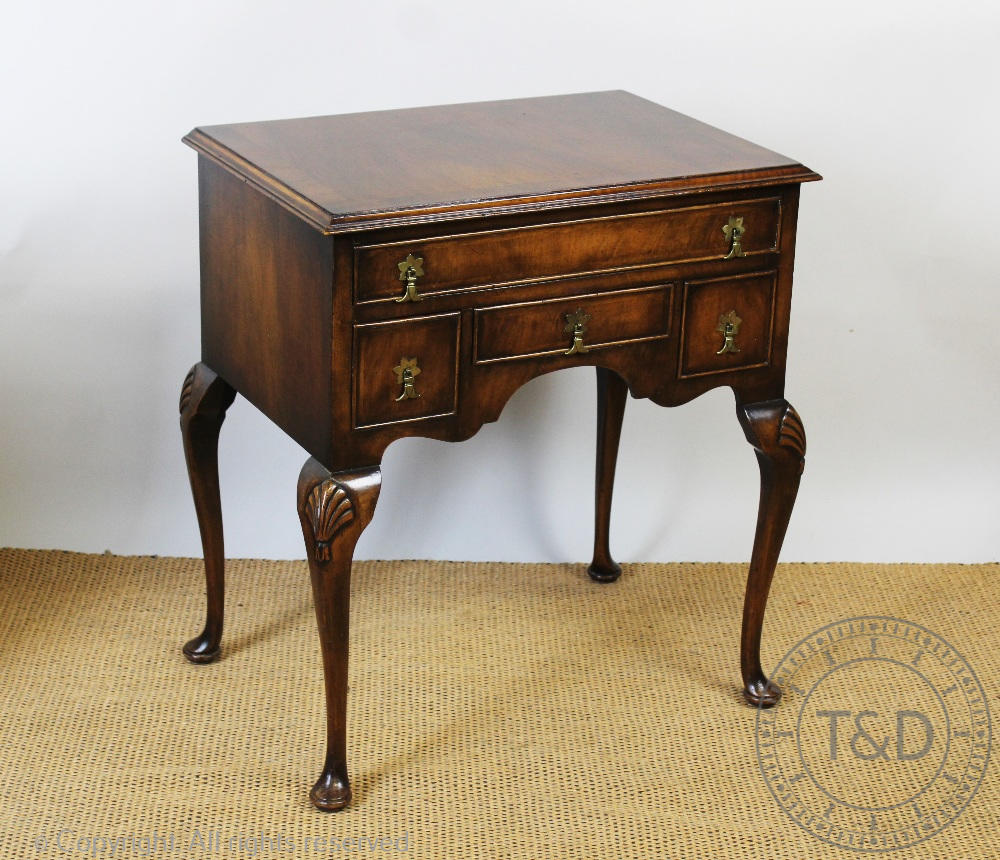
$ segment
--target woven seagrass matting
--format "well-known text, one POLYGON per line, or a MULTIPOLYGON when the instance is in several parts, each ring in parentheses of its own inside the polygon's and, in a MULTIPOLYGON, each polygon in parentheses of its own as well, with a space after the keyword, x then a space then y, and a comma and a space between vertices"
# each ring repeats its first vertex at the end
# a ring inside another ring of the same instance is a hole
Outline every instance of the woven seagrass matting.
MULTIPOLYGON (((0 857, 160 857, 197 858, 403 856, 422 858, 822 858, 854 856, 813 836, 780 806, 757 761, 755 711, 740 701, 737 650, 745 566, 732 564, 635 564, 613 585, 594 585, 581 565, 361 561, 354 565, 348 747, 355 801, 346 811, 326 815, 311 808, 306 794, 322 763, 324 738, 322 680, 306 563, 230 560, 227 629, 219 662, 195 667, 184 661, 178 646, 200 629, 204 603, 200 560, 92 555, 53 551, 0 550, 0 857)), ((894 616, 926 627, 962 655, 981 682, 991 709, 1000 711, 1000 565, 785 564, 778 569, 764 631, 763 662, 769 672, 810 631, 856 616, 894 616)), ((1000 855, 1000 787, 992 764, 966 809, 935 836, 888 855, 901 858, 994 858, 1000 855)), ((850 746, 859 736, 847 715, 838 721, 839 758, 820 761, 826 742, 809 751, 816 780, 861 800, 878 798, 896 743, 850 746)), ((929 701, 918 676, 897 668, 888 677, 911 733, 930 723, 912 715, 929 701)), ((796 707, 790 693, 778 708, 796 707)))

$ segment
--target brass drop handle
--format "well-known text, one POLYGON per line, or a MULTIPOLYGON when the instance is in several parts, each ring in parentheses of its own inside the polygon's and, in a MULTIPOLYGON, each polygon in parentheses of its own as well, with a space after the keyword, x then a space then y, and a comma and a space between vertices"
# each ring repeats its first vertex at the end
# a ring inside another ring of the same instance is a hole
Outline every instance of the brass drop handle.
POLYGON ((738 217, 732 216, 728 218, 728 223, 721 228, 726 238, 730 243, 730 247, 729 251, 723 259, 730 259, 738 257, 744 257, 745 253, 742 247, 742 240, 745 230, 743 216, 738 217))
POLYGON ((408 254, 404 260, 398 263, 399 279, 405 282, 405 291, 403 295, 392 300, 397 303, 422 301, 424 297, 417 292, 417 278, 424 276, 423 258, 408 254))
POLYGON ((724 342, 722 348, 716 352, 716 355, 722 355, 728 353, 739 353, 740 349, 735 343, 735 337, 738 333, 742 320, 737 315, 734 309, 726 314, 720 315, 718 325, 716 330, 724 335, 724 342))
POLYGON ((566 322, 564 331, 572 335, 573 339, 572 344, 569 349, 564 352, 564 355, 570 355, 581 354, 589 352, 589 347, 584 344, 584 337, 586 330, 586 323, 592 318, 580 308, 575 311, 564 315, 566 322))
POLYGON ((399 396, 395 398, 395 402, 411 399, 415 399, 422 396, 415 390, 414 383, 415 377, 422 373, 415 358, 410 359, 402 356, 399 364, 392 369, 396 375, 398 384, 402 386, 402 391, 399 396))

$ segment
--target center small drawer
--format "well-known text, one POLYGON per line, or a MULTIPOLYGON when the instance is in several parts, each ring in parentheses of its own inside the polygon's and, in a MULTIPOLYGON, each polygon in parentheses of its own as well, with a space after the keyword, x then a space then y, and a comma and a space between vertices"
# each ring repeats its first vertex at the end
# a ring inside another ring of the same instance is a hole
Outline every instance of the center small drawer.
POLYGON ((474 360, 478 364, 549 355, 584 355, 591 351, 619 345, 668 338, 670 331, 673 284, 666 284, 609 293, 586 294, 573 297, 503 305, 475 310, 474 360))
POLYGON ((355 296, 358 303, 400 301, 434 294, 530 281, 553 279, 568 275, 659 265, 745 257, 776 252, 780 241, 781 201, 778 197, 753 199, 562 222, 389 243, 365 244, 363 240, 354 247, 355 296))

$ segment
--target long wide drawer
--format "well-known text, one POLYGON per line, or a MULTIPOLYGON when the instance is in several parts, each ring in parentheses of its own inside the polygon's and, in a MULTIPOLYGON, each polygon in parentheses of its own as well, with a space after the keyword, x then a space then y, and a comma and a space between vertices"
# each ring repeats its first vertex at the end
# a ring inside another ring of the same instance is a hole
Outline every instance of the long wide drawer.
POLYGON ((404 296, 409 261, 417 267, 413 272, 417 294, 422 295, 624 268, 726 258, 733 250, 732 228, 738 224, 740 257, 776 252, 780 237, 780 199, 776 197, 696 206, 527 227, 503 229, 409 241, 354 246, 356 301, 390 301, 404 296))
POLYGON ((591 351, 618 345, 665 338, 669 337, 673 284, 664 284, 645 288, 503 305, 475 310, 474 359, 477 364, 548 355, 584 355, 591 351))

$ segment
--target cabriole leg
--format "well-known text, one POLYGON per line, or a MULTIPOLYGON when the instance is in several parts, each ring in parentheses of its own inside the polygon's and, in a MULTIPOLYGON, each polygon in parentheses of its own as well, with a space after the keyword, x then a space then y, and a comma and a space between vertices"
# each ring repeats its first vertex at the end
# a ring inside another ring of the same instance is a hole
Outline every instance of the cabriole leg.
POLYGON ((350 579, 353 554, 358 539, 372 518, 379 494, 381 477, 379 467, 333 474, 311 457, 302 468, 298 485, 298 508, 310 569, 324 670, 327 723, 327 751, 322 773, 310 791, 310 799, 317 808, 329 811, 342 808, 349 803, 351 795, 346 758, 346 712, 348 668, 350 579))
POLYGON ((204 364, 198 363, 189 372, 184 382, 180 398, 180 422, 189 477, 202 541, 206 579, 207 607, 206 623, 203 632, 183 646, 183 653, 192 663, 209 663, 218 656, 223 627, 224 605, 224 547, 217 456, 219 432, 227 410, 235 398, 236 391, 204 364))
POLYGON ((597 366, 597 432, 594 553, 592 562, 588 568, 588 573, 593 580, 600 582, 612 582, 620 576, 621 568, 612 558, 609 547, 611 505, 618 450, 628 387, 623 379, 612 371, 597 366))
POLYGON ((756 706, 771 707, 780 700, 781 690, 763 674, 760 662, 760 643, 763 619, 770 585, 795 500, 803 468, 806 443, 804 428, 796 410, 786 401, 784 399, 737 406, 737 413, 747 439, 755 449, 760 469, 761 487, 757 526, 746 588, 741 636, 741 669, 744 686, 743 695, 749 703, 756 706))

